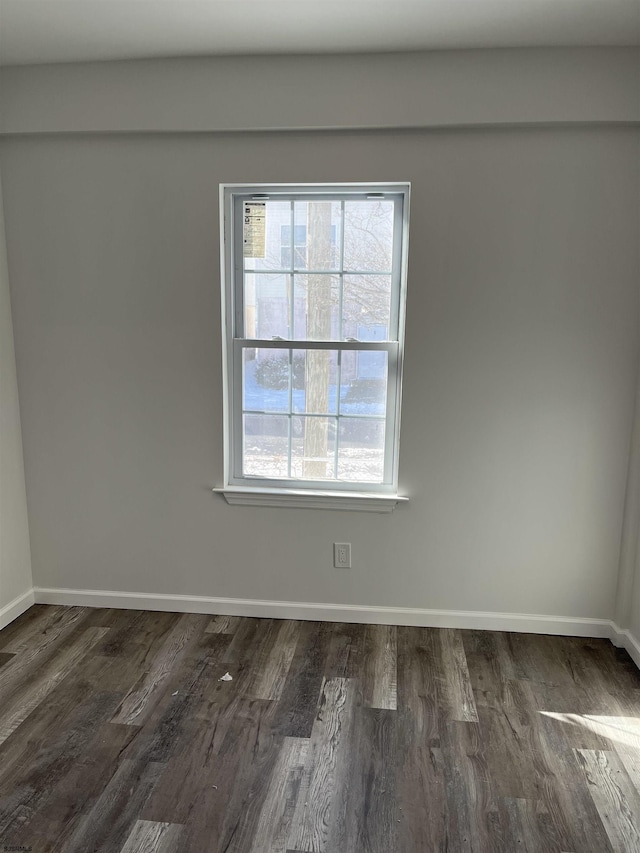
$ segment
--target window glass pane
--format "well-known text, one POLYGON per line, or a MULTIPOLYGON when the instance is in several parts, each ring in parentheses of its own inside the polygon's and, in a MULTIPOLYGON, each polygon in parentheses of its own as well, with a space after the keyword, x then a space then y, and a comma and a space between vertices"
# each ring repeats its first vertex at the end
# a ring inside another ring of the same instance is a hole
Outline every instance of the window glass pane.
POLYGON ((245 348, 243 352, 243 410, 266 412, 289 412, 289 384, 290 372, 289 351, 259 348, 245 348))
POLYGON ((382 483, 384 474, 384 449, 385 427, 384 421, 375 419, 340 418, 339 435, 338 479, 351 482, 359 482, 382 483))
POLYGON ((391 276, 363 275, 344 275, 342 316, 343 314, 342 338, 354 338, 367 341, 390 340, 391 294, 391 276))
POLYGON ((282 274, 252 274, 247 273, 244 278, 245 284, 244 294, 245 316, 245 337, 271 339, 275 336, 286 338, 290 337, 290 276, 282 274))
POLYGON ((294 338, 300 340, 326 340, 337 339, 339 332, 338 326, 339 292, 340 281, 339 277, 326 274, 317 275, 294 275, 294 338))
POLYGON ((391 272, 392 264, 394 206, 393 201, 375 200, 365 201, 345 201, 344 241, 344 269, 355 271, 371 271, 383 273, 391 272))
POLYGON ((243 469, 244 475, 274 478, 288 477, 288 424, 289 418, 275 415, 244 415, 243 469))
MULTIPOLYGON (((297 269, 306 267, 306 260, 307 230, 306 225, 300 225, 296 224, 294 228, 294 259, 293 266, 297 269)), ((282 225, 281 226, 281 264, 283 269, 290 269, 292 265, 291 254, 291 249, 290 224, 282 225)))
POLYGON ((318 201, 298 201, 294 202, 295 216, 295 269, 312 270, 334 270, 339 268, 341 233, 341 202, 316 200, 318 201))
POLYGON ((340 407, 341 414, 370 415, 379 415, 384 416, 386 412, 387 378, 388 352, 356 351, 346 351, 342 353, 340 407))
POLYGON ((334 479, 336 424, 336 418, 310 417, 294 417, 292 419, 292 455, 291 472, 293 477, 308 479, 334 479))
POLYGON ((308 412, 318 414, 333 414, 337 412, 338 353, 333 350, 293 350, 293 411, 299 413, 308 412))
POLYGON ((290 234, 291 218, 291 201, 280 201, 266 200, 255 202, 248 201, 243 204, 243 246, 245 270, 281 270, 290 266, 282 267, 282 250, 291 251, 291 238, 290 234), (285 238, 287 242, 283 245, 282 225, 289 229, 285 238), (264 222, 260 223, 260 212, 264 212, 264 222))

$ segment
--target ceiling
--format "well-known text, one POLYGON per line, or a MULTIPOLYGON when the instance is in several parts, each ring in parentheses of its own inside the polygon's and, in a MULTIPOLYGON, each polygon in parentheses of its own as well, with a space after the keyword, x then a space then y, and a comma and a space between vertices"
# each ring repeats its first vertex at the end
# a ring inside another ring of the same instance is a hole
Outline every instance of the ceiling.
POLYGON ((493 47, 640 45, 640 0, 0 0, 0 65, 140 58, 241 54, 330 53, 493 47))

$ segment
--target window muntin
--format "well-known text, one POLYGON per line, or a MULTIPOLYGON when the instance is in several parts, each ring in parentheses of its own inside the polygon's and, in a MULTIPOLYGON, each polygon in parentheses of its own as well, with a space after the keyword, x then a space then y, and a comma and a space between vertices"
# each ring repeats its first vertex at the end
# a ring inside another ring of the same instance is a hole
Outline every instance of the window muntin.
POLYGON ((226 480, 229 485, 393 492, 397 486, 397 467, 408 207, 408 185, 361 186, 251 187, 235 186, 222 187, 225 218, 225 316, 227 377, 226 390, 226 480), (244 223, 247 205, 258 202, 264 210, 264 233, 257 238, 258 251, 246 250, 244 223))

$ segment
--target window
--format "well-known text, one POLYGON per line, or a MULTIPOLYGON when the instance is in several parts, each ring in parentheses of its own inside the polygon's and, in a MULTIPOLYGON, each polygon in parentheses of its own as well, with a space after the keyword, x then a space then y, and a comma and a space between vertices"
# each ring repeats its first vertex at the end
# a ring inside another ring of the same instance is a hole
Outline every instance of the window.
POLYGON ((221 186, 224 223, 223 280, 223 316, 225 351, 225 487, 218 489, 230 502, 341 506, 365 509, 391 509, 398 500, 397 481, 409 191, 408 184, 358 185, 221 186))
MULTIPOLYGON (((295 259, 294 266, 298 268, 304 266, 306 262, 307 242, 306 234, 307 230, 306 224, 297 224, 294 228, 294 247, 295 259)), ((289 269, 291 265, 291 239, 290 241, 291 228, 289 224, 283 224, 281 227, 281 264, 282 268, 289 269)), ((334 223, 331 227, 331 251, 332 265, 336 266, 338 262, 338 249, 336 225, 334 223)))

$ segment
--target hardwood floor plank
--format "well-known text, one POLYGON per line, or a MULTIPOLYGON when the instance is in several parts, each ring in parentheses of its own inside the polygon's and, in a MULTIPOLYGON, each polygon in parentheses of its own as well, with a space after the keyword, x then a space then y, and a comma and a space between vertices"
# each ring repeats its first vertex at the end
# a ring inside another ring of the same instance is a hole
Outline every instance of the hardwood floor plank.
POLYGON ((294 655, 300 624, 289 620, 263 619, 245 619, 240 625, 231 639, 224 658, 224 663, 241 693, 248 698, 264 698, 272 693, 276 698, 284 685, 282 679, 291 663, 294 655))
POLYGON ((161 814, 174 822, 185 822, 184 849, 190 851, 225 851, 248 850, 253 839, 273 768, 277 761, 282 741, 273 737, 270 725, 273 703, 239 697, 225 708, 218 707, 218 715, 207 728, 199 726, 199 739, 188 740, 193 731, 188 724, 185 728, 182 748, 177 750, 141 816, 146 819, 157 819, 161 814))
MULTIPOLYGON (((229 640, 227 635, 209 634, 192 647, 181 661, 181 666, 167 682, 166 690, 158 696, 153 708, 149 711, 136 739, 122 757, 138 760, 142 755, 149 761, 167 763, 181 747, 187 728, 192 724, 202 727, 210 724, 211 716, 210 709, 224 701, 216 697, 224 696, 226 701, 231 701, 238 691, 234 689, 234 681, 230 684, 221 683, 217 680, 224 670, 221 660, 227 648, 229 640)), ((160 817, 158 821, 163 822, 166 818, 160 817)))
MULTIPOLYGON (((553 699, 548 699, 548 690, 542 685, 532 685, 531 690, 531 695, 542 718, 542 725, 554 725, 562 731, 563 740, 570 746, 574 748, 601 750, 608 750, 614 748, 610 737, 612 733, 610 728, 604 724, 599 724, 596 719, 604 719, 580 711, 591 706, 589 698, 581 688, 567 687, 565 701, 561 703, 561 707, 575 708, 575 712, 566 712, 546 709, 559 707, 553 699)), ((558 690, 553 690, 553 697, 557 696, 558 690)))
POLYGON ((14 654, 0 652, 0 668, 9 663, 15 656, 14 654))
POLYGON ((245 726, 247 713, 241 707, 245 699, 237 699, 228 706, 214 706, 202 699, 201 708, 206 708, 206 712, 201 716, 195 712, 197 706, 192 705, 190 714, 186 717, 180 731, 172 733, 174 744, 166 763, 167 769, 146 805, 142 816, 149 820, 186 824, 193 819, 195 809, 210 812, 217 809, 217 804, 221 799, 224 803, 230 798, 232 783, 242 756, 237 741, 239 735, 237 729, 245 726), (229 749, 229 742, 225 745, 229 732, 232 728, 235 735, 235 749, 229 749), (208 725, 201 725, 204 716, 208 725))
POLYGON ((602 751, 575 750, 589 786, 589 792, 595 804, 610 841, 614 853, 628 853, 640 850, 640 827, 637 822, 640 811, 640 795, 633 787, 622 765, 614 753, 602 751))
POLYGON ((626 771, 631 783, 634 787, 637 793, 640 794, 640 750, 636 748, 631 748, 618 745, 615 750, 619 760, 626 771))
POLYGON ((130 746, 123 754, 122 759, 139 760, 142 756, 145 760, 163 764, 169 761, 179 746, 182 733, 193 711, 194 697, 188 693, 174 697, 165 697, 165 701, 158 703, 142 727, 135 727, 137 734, 130 746))
POLYGON ((516 680, 513 663, 504 632, 466 630, 461 632, 463 645, 467 662, 470 682, 476 705, 485 705, 492 706, 499 702, 503 692, 503 683, 516 680))
MULTIPOLYGON (((540 799, 549 813, 563 849, 568 851, 575 850, 585 853, 613 853, 609 840, 589 792, 586 780, 580 769, 575 752, 566 741, 562 725, 539 714, 531 714, 530 753, 535 769, 540 799)), ((519 683, 526 696, 531 689, 526 682, 519 683)), ((531 705, 535 704, 531 693, 531 705)))
POLYGON ((108 629, 100 628, 89 628, 53 660, 49 666, 43 668, 34 679, 13 697, 13 701, 0 710, 0 745, 9 738, 13 733, 45 698, 73 669, 79 662, 104 635, 108 629))
POLYGON ((387 853, 398 849, 399 824, 407 819, 399 805, 397 795, 398 716, 395 710, 355 707, 350 739, 343 744, 348 757, 348 768, 346 774, 344 812, 341 820, 334 820, 329 833, 329 850, 367 851, 367 853, 387 853))
POLYGON ((347 762, 349 757, 344 752, 344 743, 348 742, 350 730, 350 720, 354 698, 354 684, 349 680, 336 678, 325 681, 321 694, 319 711, 312 731, 309 755, 297 801, 288 842, 289 848, 314 853, 323 853, 328 849, 329 834, 337 819, 337 814, 344 806, 343 795, 345 783, 344 774, 346 770, 341 759, 347 762))
POLYGON ((18 635, 26 635, 26 633, 33 630, 32 625, 37 622, 40 626, 45 621, 53 617, 52 611, 63 608, 51 605, 39 605, 35 604, 23 613, 16 619, 0 630, 0 651, 18 635))
MULTIPOLYGON (((101 662, 102 672, 100 684, 101 689, 108 691, 121 691, 122 699, 129 694, 151 668, 158 652, 178 619, 178 615, 152 612, 137 615, 137 611, 133 611, 135 618, 130 617, 131 611, 118 611, 126 617, 116 619, 113 627, 105 636, 104 640, 95 647, 93 654, 101 662)), ((171 670, 167 683, 167 690, 182 670, 171 670)))
POLYGON ((164 764, 153 762, 136 762, 126 759, 119 764, 116 771, 108 781, 103 791, 90 810, 86 812, 65 844, 64 853, 88 853, 88 851, 100 851, 100 853, 119 853, 134 823, 138 818, 149 795, 165 768, 164 764))
POLYGON ((447 813, 447 842, 452 850, 483 853, 500 849, 502 833, 500 824, 498 807, 492 791, 488 766, 483 749, 480 724, 458 721, 449 721, 445 726, 442 738, 442 752, 446 785, 447 813))
POLYGON ((327 623, 315 622, 300 623, 299 636, 295 651, 284 687, 275 709, 273 719, 274 733, 291 738, 309 738, 317 712, 320 693, 324 679, 325 666, 332 636, 327 623))
POLYGON ((0 802, 0 837, 4 846, 11 846, 19 844, 24 836, 24 825, 32 817, 34 808, 34 799, 36 808, 38 793, 33 787, 26 785, 15 785, 8 794, 0 802))
MULTIPOLYGON (((424 720, 428 719, 438 722, 439 716, 436 675, 437 675, 437 664, 435 650, 435 633, 428 629, 405 627, 398 629, 398 709, 414 714, 424 720)), ((436 738, 440 735, 437 723, 432 729, 431 736, 436 738)))
POLYGON ((21 630, 6 641, 0 638, 0 651, 7 653, 20 654, 29 651, 33 652, 40 650, 53 642, 72 625, 77 624, 79 620, 88 615, 90 611, 86 608, 79 608, 59 606, 53 606, 49 608, 39 608, 32 619, 23 626, 21 630))
MULTIPOLYGON (((223 659, 224 669, 223 674, 228 671, 232 677, 234 688, 247 697, 254 697, 254 687, 276 642, 280 621, 271 619, 251 619, 242 620, 235 634, 230 636, 226 651, 223 659)), ((215 636, 228 636, 226 635, 211 635, 215 636)))
POLYGON ((273 623, 273 620, 263 620, 255 618, 243 618, 240 624, 236 630, 228 647, 223 662, 230 667, 234 667, 238 669, 252 657, 260 646, 260 641, 273 623))
POLYGON ((439 634, 442 648, 442 665, 445 675, 446 690, 449 706, 452 710, 451 718, 456 721, 467 722, 478 722, 478 716, 470 680, 464 647, 460 631, 452 629, 442 629, 439 634))
POLYGON ((529 696, 519 682, 504 682, 501 700, 496 706, 482 706, 478 708, 479 721, 482 729, 485 754, 493 787, 497 796, 534 801, 539 798, 538 782, 535 770, 535 757, 528 748, 534 723, 528 702, 529 696))
MULTIPOLYGON (((148 671, 159 649, 165 641, 171 630, 175 628, 179 618, 179 614, 159 612, 121 610, 116 612, 108 625, 111 629, 100 646, 96 649, 96 653, 105 657, 125 657, 136 660, 136 664, 141 671, 148 671)), ((97 616, 94 621, 99 622, 107 621, 105 616, 97 616)))
POLYGON ((26 719, 16 731, 0 747, 0 797, 10 789, 11 785, 31 777, 23 774, 34 772, 37 776, 51 774, 50 769, 43 769, 42 762, 46 761, 46 768, 56 755, 55 744, 67 754, 74 756, 72 746, 82 731, 85 709, 96 703, 96 711, 92 712, 90 719, 99 725, 104 721, 103 713, 111 716, 121 699, 121 693, 101 690, 103 673, 102 659, 89 655, 76 670, 68 675, 26 719))
POLYGON ((548 813, 540 801, 514 798, 505 798, 501 804, 501 815, 504 828, 504 835, 508 849, 525 853, 562 853, 562 848, 560 840, 550 820, 548 813))
MULTIPOLYGON (((47 850, 51 853, 64 851, 68 840, 86 811, 90 809, 102 792, 106 780, 110 779, 116 771, 120 754, 135 735, 135 731, 131 727, 115 726, 109 723, 105 723, 89 730, 96 735, 87 741, 86 748, 79 752, 72 763, 58 764, 56 771, 48 776, 49 786, 39 788, 37 809, 22 831, 27 832, 34 850, 47 850)), ((97 709, 93 720, 98 724, 99 719, 97 709)), ((32 806, 36 804, 35 797, 31 802, 32 806)))
POLYGON ((128 725, 139 725, 143 722, 155 696, 164 689, 166 681, 184 653, 190 641, 204 631, 207 617, 193 614, 183 614, 168 636, 162 647, 158 652, 151 666, 138 683, 125 697, 112 722, 128 725))
MULTIPOLYGON (((415 740, 408 741, 398 781, 398 808, 402 816, 398 829, 399 835, 399 850, 422 851, 436 851, 452 849, 448 844, 448 806, 446 798, 446 780, 442 750, 438 747, 425 745, 415 740)), ((403 725, 402 730, 407 731, 403 725)))
POLYGON ((177 853, 180 849, 180 843, 183 827, 175 824, 137 820, 134 825, 132 830, 120 852, 121 853, 177 853))
POLYGON ((284 619, 278 626, 274 645, 264 660, 259 662, 259 667, 251 693, 255 698, 276 701, 281 697, 295 652, 300 633, 300 623, 284 619))
POLYGON ((635 790, 640 794, 640 717, 608 717, 589 718, 589 723, 605 727, 605 731, 620 761, 624 767, 635 790))
POLYGON ((253 842, 249 853, 286 853, 287 848, 286 844, 301 783, 309 748, 309 740, 305 738, 285 738, 280 753, 277 764, 273 771, 264 803, 261 810, 253 842))
POLYGON ((379 625, 366 626, 365 635, 364 692, 366 705, 371 708, 397 710, 397 630, 395 626, 379 625))
MULTIPOLYGON (((85 608, 65 608, 62 614, 58 614, 50 630, 40 632, 27 643, 20 653, 15 653, 13 658, 0 671, 0 694, 3 698, 3 704, 8 703, 15 692, 24 688, 25 682, 30 679, 55 656, 60 647, 81 628, 88 612, 85 608)), ((23 643, 19 639, 11 643, 11 647, 20 647, 23 643)))
POLYGON ((518 680, 530 681, 550 685, 566 685, 571 683, 584 687, 584 680, 580 668, 576 668, 574 645, 569 642, 570 638, 533 634, 506 633, 507 644, 514 668, 514 677, 518 680))
POLYGON ((425 688, 411 653, 412 647, 408 633, 403 631, 399 637, 399 684, 398 739, 399 753, 396 759, 398 767, 397 798, 402 817, 399 826, 399 850, 418 851, 436 851, 447 850, 447 805, 445 793, 446 780, 444 770, 444 760, 440 746, 440 719, 434 712, 433 702, 424 695, 413 695, 413 689, 420 691, 425 688))
MULTIPOLYGON (((34 824, 38 826, 50 819, 46 809, 51 797, 55 796, 60 782, 76 771, 89 751, 89 746, 117 704, 120 697, 101 693, 83 692, 73 689, 69 691, 69 701, 57 703, 50 709, 41 706, 13 736, 0 747, 0 837, 7 838, 13 833, 17 838, 34 824), (40 717, 38 726, 32 725, 32 717, 40 717), (13 802, 16 792, 21 796, 18 803, 13 802), (23 738, 23 729, 29 729, 23 738)), ((97 785, 98 794, 102 789, 105 780, 99 776, 87 778, 80 772, 82 792, 97 785)), ((79 796, 74 807, 81 808, 83 798, 79 796)), ((55 837, 46 839, 52 844, 55 837)))
POLYGON ((366 624, 324 623, 330 636, 324 673, 326 679, 335 678, 353 678, 360 677, 362 673, 365 642, 366 624))
MULTIPOLYGON (((626 715, 575 714, 575 724, 587 729, 595 735, 599 737, 608 744, 607 750, 618 749, 626 747, 634 751, 640 751, 640 718, 626 715)), ((561 721, 568 715, 556 715, 561 721)))
POLYGON ((242 617, 226 616, 219 615, 221 616, 214 616, 210 621, 205 630, 206 633, 219 633, 233 635, 236 631, 242 621, 242 617))
POLYGON ((143 618, 150 611, 125 609, 117 608, 91 608, 86 621, 87 627, 107 627, 116 630, 116 626, 120 624, 121 620, 125 620, 131 623, 143 618))
POLYGON ((558 646, 569 665, 577 683, 583 688, 594 694, 628 694, 640 688, 640 670, 636 667, 626 651, 615 647, 608 640, 577 637, 563 637, 558 646))
POLYGON ((463 650, 461 638, 443 629, 404 628, 398 629, 399 643, 399 708, 407 709, 430 718, 434 736, 437 736, 439 721, 475 721, 463 719, 469 717, 477 719, 477 712, 464 660, 460 655, 463 650))
POLYGON ((249 747, 243 751, 242 759, 237 770, 230 800, 226 808, 217 853, 246 853, 251 847, 255 839, 260 816, 269 791, 269 787, 283 744, 283 739, 274 734, 272 723, 275 706, 273 702, 263 700, 250 703, 256 709, 255 724, 244 726, 243 737, 247 731, 250 735, 249 747))

